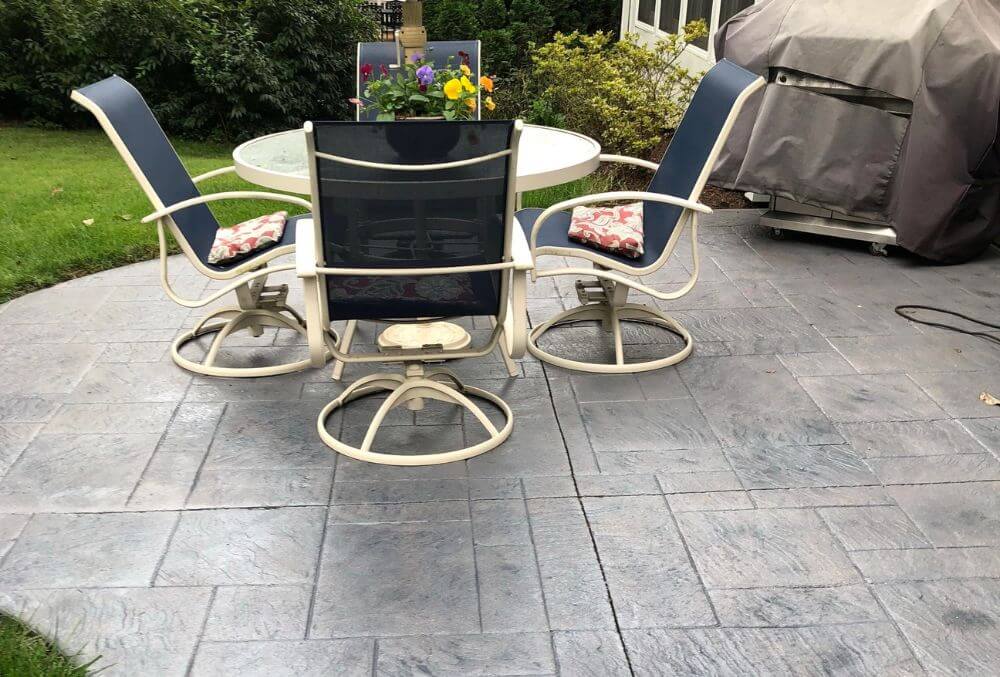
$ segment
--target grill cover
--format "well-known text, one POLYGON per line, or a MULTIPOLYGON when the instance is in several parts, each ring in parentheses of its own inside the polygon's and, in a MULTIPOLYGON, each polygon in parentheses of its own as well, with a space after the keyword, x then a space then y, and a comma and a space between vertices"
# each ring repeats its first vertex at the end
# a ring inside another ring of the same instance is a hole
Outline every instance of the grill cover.
POLYGON ((733 18, 716 35, 716 54, 770 79, 767 87, 745 108, 713 172, 712 183, 730 188, 780 196, 895 227, 899 246, 938 262, 959 262, 979 255, 1000 232, 1000 3, 990 0, 765 0, 733 18), (773 80, 776 69, 785 69, 875 92, 845 94, 844 89, 787 86, 773 80), (912 114, 887 111, 871 94, 882 93, 912 103, 912 114))

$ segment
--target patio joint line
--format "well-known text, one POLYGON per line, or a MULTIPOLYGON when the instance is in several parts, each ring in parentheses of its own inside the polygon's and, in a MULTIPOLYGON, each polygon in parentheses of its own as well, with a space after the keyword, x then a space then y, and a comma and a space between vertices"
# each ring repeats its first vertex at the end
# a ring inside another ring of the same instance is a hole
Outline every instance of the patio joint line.
MULTIPOLYGON (((467 504, 470 518, 469 522, 471 542, 470 545, 472 550, 474 573, 474 580, 476 591, 477 613, 479 632, 483 634, 482 601, 482 595, 479 571, 477 546, 475 535, 475 522, 472 514, 474 514, 471 495, 471 489, 466 482, 467 504)), ((463 444, 467 444, 467 440, 463 425, 463 444)), ((467 460, 465 468, 467 472, 467 460)))
POLYGON ((14 538, 10 540, 10 546, 0 557, 0 567, 1 569, 6 560, 17 545, 17 541, 23 534, 37 513, 31 513, 14 538))
MULTIPOLYGON (((635 669, 622 633, 622 629, 613 597, 611 594, 604 565, 600 553, 589 517, 585 508, 578 484, 576 474, 563 427, 555 402, 549 375, 545 365, 543 363, 543 372, 550 402, 552 406, 557 426, 570 469, 570 476, 573 482, 577 502, 585 523, 601 576, 609 606, 611 610, 614 627, 624 654, 630 675, 635 676, 635 669)), ((589 434, 584 431, 588 439, 588 444, 591 448, 591 454, 594 454, 592 446, 589 442, 589 434)), ((575 403, 582 422, 582 412, 579 412, 579 402, 575 403)), ((594 460, 596 465, 596 456, 594 460)))
POLYGON ((542 574, 538 560, 537 547, 535 539, 534 530, 528 506, 528 501, 524 485, 523 478, 517 479, 520 490, 522 506, 524 510, 528 530, 529 538, 532 548, 532 555, 535 567, 542 603, 543 612, 545 616, 546 626, 557 672, 559 675, 559 667, 558 656, 554 642, 555 638, 548 608, 549 604, 545 593, 542 574))
MULTIPOLYGON (((228 407, 228 403, 223 406, 218 420, 214 426, 211 438, 208 444, 184 501, 185 506, 190 498, 199 479, 201 473, 217 435, 226 411, 228 407)), ((174 512, 178 513, 168 538, 164 549, 158 560, 150 579, 149 588, 155 587, 156 580, 169 551, 183 516, 184 510, 183 506, 174 512)), ((158 512, 172 512, 170 511, 155 511, 158 512)))
MULTIPOLYGON (((594 448, 590 433, 586 426, 581 404, 575 392, 571 378, 567 375, 567 386, 572 397, 573 409, 580 420, 583 432, 592 460, 600 475, 600 459, 599 454, 594 448)), ((559 409, 556 405, 548 374, 547 365, 542 363, 543 372, 549 394, 549 397, 566 452, 575 489, 578 496, 580 495, 579 488, 576 481, 576 473, 562 427, 559 417, 559 409)), ((586 477, 586 473, 581 473, 586 477)))
POLYGON ((1000 461, 1000 453, 989 447, 966 425, 966 421, 971 420, 984 420, 980 419, 957 418, 953 420, 983 448, 984 448, 986 452, 992 456, 997 460, 1000 461))
POLYGON ((190 676, 206 630, 217 593, 218 588, 213 585, 205 610, 204 617, 200 626, 185 672, 185 676, 190 676))
MULTIPOLYGON (((750 492, 741 476, 736 470, 735 466, 728 454, 725 447, 720 447, 720 452, 725 460, 729 468, 747 499, 751 504, 754 510, 759 509, 759 505, 750 492)), ((660 475, 655 475, 656 481, 665 497, 667 495, 660 480, 660 475)), ((708 420, 697 401, 692 397, 696 407, 706 421, 708 420)), ((704 492, 707 493, 722 493, 720 492, 704 492)))
POLYGON ((917 651, 876 592, 872 583, 868 581, 850 553, 843 545, 819 510, 813 509, 812 511, 819 519, 833 539, 836 545, 848 560, 868 592, 875 600, 880 610, 909 650, 911 655, 916 663, 924 672, 928 673, 926 666, 921 662, 917 651))
POLYGON ((182 398, 175 407, 163 431, 159 437, 152 453, 151 453, 124 503, 124 507, 128 507, 145 476, 154 458, 159 451, 172 425, 176 419, 180 408, 182 407, 193 382, 193 378, 185 388, 185 392, 182 398))
MULTIPOLYGON (((176 516, 165 544, 163 551, 159 557, 148 582, 147 588, 152 588, 156 587, 156 579, 169 551, 181 520, 182 514, 180 509, 175 511, 162 511, 165 512, 175 512, 176 516)), ((205 586, 189 586, 192 587, 207 587, 205 586)))
MULTIPOLYGON (((721 624, 717 611, 711 597, 708 593, 708 589, 698 568, 691 553, 690 548, 673 511, 665 494, 662 497, 663 504, 680 539, 686 555, 689 564, 696 577, 715 620, 715 626, 719 627, 721 624)), ((659 486, 659 480, 657 477, 657 482, 659 486)))
POLYGON ((185 497, 182 509, 186 509, 187 505, 199 482, 202 472, 216 440, 218 433, 229 407, 230 402, 225 402, 223 406, 212 432, 211 438, 206 446, 206 449, 191 484, 185 497))
POLYGON ((316 560, 314 577, 307 612, 304 639, 310 639, 316 601, 319 591, 319 581, 330 519, 330 509, 336 484, 337 466, 339 462, 339 453, 334 457, 334 464, 331 470, 332 476, 327 501, 324 513, 324 517, 319 544, 319 550, 316 560))
POLYGON ((30 447, 44 431, 44 430, 58 414, 62 408, 66 406, 66 403, 60 402, 48 421, 36 423, 35 422, 27 423, 6 423, 0 424, 0 427, 7 425, 37 425, 38 429, 33 433, 28 441, 20 451, 15 456, 0 475, 0 482, 4 479, 21 459, 30 447))

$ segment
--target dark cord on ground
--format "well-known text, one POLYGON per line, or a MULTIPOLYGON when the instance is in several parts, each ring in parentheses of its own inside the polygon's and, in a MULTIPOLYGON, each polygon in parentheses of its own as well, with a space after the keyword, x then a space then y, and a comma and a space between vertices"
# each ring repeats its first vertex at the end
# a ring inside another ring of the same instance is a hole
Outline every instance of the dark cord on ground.
POLYGON ((982 331, 975 331, 925 319, 919 319, 906 311, 927 311, 956 317, 969 322, 1000 331, 1000 325, 989 323, 954 311, 930 306, 909 304, 907 305, 899 305, 894 309, 897 314, 912 322, 986 339, 1000 344, 1000 336, 982 331))

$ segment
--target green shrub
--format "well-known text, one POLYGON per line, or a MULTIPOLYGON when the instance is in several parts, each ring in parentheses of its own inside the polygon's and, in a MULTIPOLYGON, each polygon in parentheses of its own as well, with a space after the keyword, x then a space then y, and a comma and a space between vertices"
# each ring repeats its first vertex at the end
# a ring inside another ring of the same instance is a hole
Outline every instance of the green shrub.
POLYGON ((679 65, 678 58, 687 43, 707 32, 703 21, 690 23, 679 35, 668 36, 649 48, 639 45, 634 35, 619 41, 603 31, 590 35, 578 33, 557 34, 552 42, 536 48, 533 53, 534 71, 528 80, 540 89, 539 98, 543 103, 533 104, 533 109, 548 116, 561 115, 567 127, 599 140, 606 152, 648 157, 657 149, 668 130, 676 126, 687 107, 699 78, 679 65))
POLYGON ((425 25, 432 40, 453 40, 477 38, 483 42, 483 61, 486 72, 504 77, 531 66, 529 44, 546 42, 558 31, 604 32, 615 33, 620 23, 620 0, 425 0, 425 25))
POLYGON ((194 137, 233 139, 300 125, 304 119, 349 116, 347 99, 354 93, 355 42, 372 39, 376 30, 370 17, 360 10, 358 0, 74 0, 3 0, 0 4, 0 117, 69 126, 92 124, 90 118, 68 101, 69 90, 116 73, 131 81, 141 91, 167 131, 194 137))

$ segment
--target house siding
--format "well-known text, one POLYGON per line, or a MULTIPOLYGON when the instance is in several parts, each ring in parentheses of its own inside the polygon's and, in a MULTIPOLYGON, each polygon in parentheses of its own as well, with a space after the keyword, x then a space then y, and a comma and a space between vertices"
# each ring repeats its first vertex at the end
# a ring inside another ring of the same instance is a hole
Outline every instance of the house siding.
MULTIPOLYGON (((690 44, 680 58, 681 65, 693 70, 705 70, 715 62, 713 46, 715 34, 720 24, 720 13, 727 0, 710 0, 711 13, 710 34, 706 50, 690 44)), ((642 44, 650 45, 667 34, 654 26, 636 20, 641 0, 623 0, 621 19, 621 34, 631 33, 636 34, 642 44)), ((692 11, 695 0, 680 0, 680 25, 686 23, 690 3, 692 11)), ((667 4, 662 0, 654 0, 655 13, 654 24, 658 21, 661 5, 667 4)), ((760 0, 754 0, 755 4, 760 0)))

